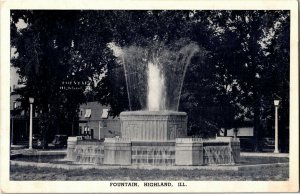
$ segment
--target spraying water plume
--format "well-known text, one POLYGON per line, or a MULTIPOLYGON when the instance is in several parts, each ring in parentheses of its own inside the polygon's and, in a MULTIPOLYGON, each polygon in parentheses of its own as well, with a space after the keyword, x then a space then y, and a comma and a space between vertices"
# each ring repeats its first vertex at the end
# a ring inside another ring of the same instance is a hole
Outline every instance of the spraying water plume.
POLYGON ((165 80, 163 75, 160 69, 158 64, 155 64, 151 62, 149 62, 148 67, 148 79, 147 106, 147 110, 152 111, 156 111, 165 110, 165 104, 166 96, 165 91, 166 93, 165 86, 165 80))
POLYGON ((195 54, 199 52, 199 46, 191 41, 181 40, 167 45, 162 42, 155 42, 144 47, 132 45, 132 46, 122 48, 119 57, 122 62, 125 74, 130 110, 138 110, 161 111, 165 110, 174 111, 178 111, 181 93, 186 72, 188 65, 195 54))

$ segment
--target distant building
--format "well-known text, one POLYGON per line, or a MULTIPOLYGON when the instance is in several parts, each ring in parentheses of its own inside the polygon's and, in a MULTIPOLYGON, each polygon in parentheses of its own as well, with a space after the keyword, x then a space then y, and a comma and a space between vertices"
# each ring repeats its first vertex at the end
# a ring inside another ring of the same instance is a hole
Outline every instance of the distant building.
POLYGON ((121 129, 119 117, 115 117, 115 118, 109 115, 109 107, 101 105, 99 102, 93 101, 95 102, 89 102, 85 104, 80 105, 79 118, 79 133, 77 134, 81 135, 88 136, 88 138, 95 139, 99 139, 99 140, 106 137, 111 137, 120 136, 120 127, 121 129))
MULTIPOLYGON (((80 105, 79 118, 79 131, 74 134, 81 135, 88 135, 94 139, 101 139, 107 137, 111 137, 120 136, 120 122, 118 117, 113 117, 109 115, 109 107, 104 106, 97 102, 88 102, 88 103, 80 105)), ((18 99, 20 98, 20 95, 16 94, 15 90, 25 86, 19 83, 20 77, 17 72, 16 68, 12 67, 10 69, 10 124, 11 144, 28 144, 29 134, 29 110, 22 108, 21 103, 18 99)), ((33 116, 33 134, 38 134, 38 113, 34 109, 33 116)))
MULTIPOLYGON (((24 87, 25 86, 19 83, 19 79, 20 79, 16 69, 12 67, 10 69, 10 132, 11 144, 28 144, 29 134, 29 115, 28 110, 23 109, 21 102, 17 100, 20 98, 20 95, 15 92, 16 89, 24 87)), ((35 126, 37 123, 37 117, 36 119, 37 114, 38 113, 34 112, 33 117, 33 125, 35 126)), ((34 127, 32 128, 34 129, 33 133, 38 133, 34 130, 38 128, 34 127)))
POLYGON ((248 151, 246 150, 253 151, 254 151, 255 147, 254 134, 254 129, 253 122, 249 120, 243 122, 236 128, 227 129, 225 133, 225 128, 221 128, 220 133, 219 131, 219 136, 224 137, 222 136, 235 137, 236 134, 236 136, 240 141, 241 150, 244 151, 248 151))
MULTIPOLYGON (((248 126, 250 127, 238 127, 236 133, 237 131, 237 137, 244 138, 249 137, 253 137, 254 135, 253 126, 248 126)), ((235 134, 233 133, 235 132, 233 128, 229 129, 227 129, 227 136, 234 137, 235 134)), ((224 130, 222 127, 220 131, 220 136, 224 136, 224 130)))

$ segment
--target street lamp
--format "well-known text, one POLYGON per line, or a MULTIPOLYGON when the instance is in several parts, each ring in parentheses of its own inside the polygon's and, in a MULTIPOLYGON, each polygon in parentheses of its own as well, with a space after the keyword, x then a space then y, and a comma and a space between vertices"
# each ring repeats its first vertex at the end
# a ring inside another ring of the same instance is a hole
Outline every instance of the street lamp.
POLYGON ((30 126, 29 141, 29 149, 32 149, 32 117, 33 107, 34 99, 33 97, 29 97, 30 109, 30 126))
POLYGON ((279 153, 278 146, 278 112, 279 102, 281 101, 277 100, 274 100, 275 110, 275 148, 274 153, 279 153))

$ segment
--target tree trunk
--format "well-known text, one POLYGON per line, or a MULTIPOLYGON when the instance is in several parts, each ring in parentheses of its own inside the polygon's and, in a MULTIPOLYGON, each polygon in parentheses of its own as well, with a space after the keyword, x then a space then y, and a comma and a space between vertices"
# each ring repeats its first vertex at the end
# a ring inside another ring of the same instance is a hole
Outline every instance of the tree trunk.
POLYGON ((224 137, 228 136, 227 135, 227 128, 224 128, 224 137))
POLYGON ((260 121, 260 106, 259 99, 257 93, 258 92, 253 92, 255 93, 254 98, 254 128, 253 147, 254 151, 257 152, 261 150, 260 141, 261 143, 261 138, 260 121))

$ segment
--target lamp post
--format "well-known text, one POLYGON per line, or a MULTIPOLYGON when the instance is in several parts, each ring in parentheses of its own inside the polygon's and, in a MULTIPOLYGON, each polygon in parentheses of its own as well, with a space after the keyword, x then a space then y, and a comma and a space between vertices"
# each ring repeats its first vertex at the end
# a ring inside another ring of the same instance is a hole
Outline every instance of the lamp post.
POLYGON ((33 114, 32 116, 33 108, 34 99, 33 97, 29 97, 30 109, 30 128, 29 132, 30 130, 29 135, 29 149, 32 149, 32 138, 33 132, 32 127, 33 123, 32 120, 33 114))
POLYGON ((277 100, 274 100, 275 110, 275 146, 274 153, 279 153, 278 146, 278 112, 279 102, 281 101, 277 100))

